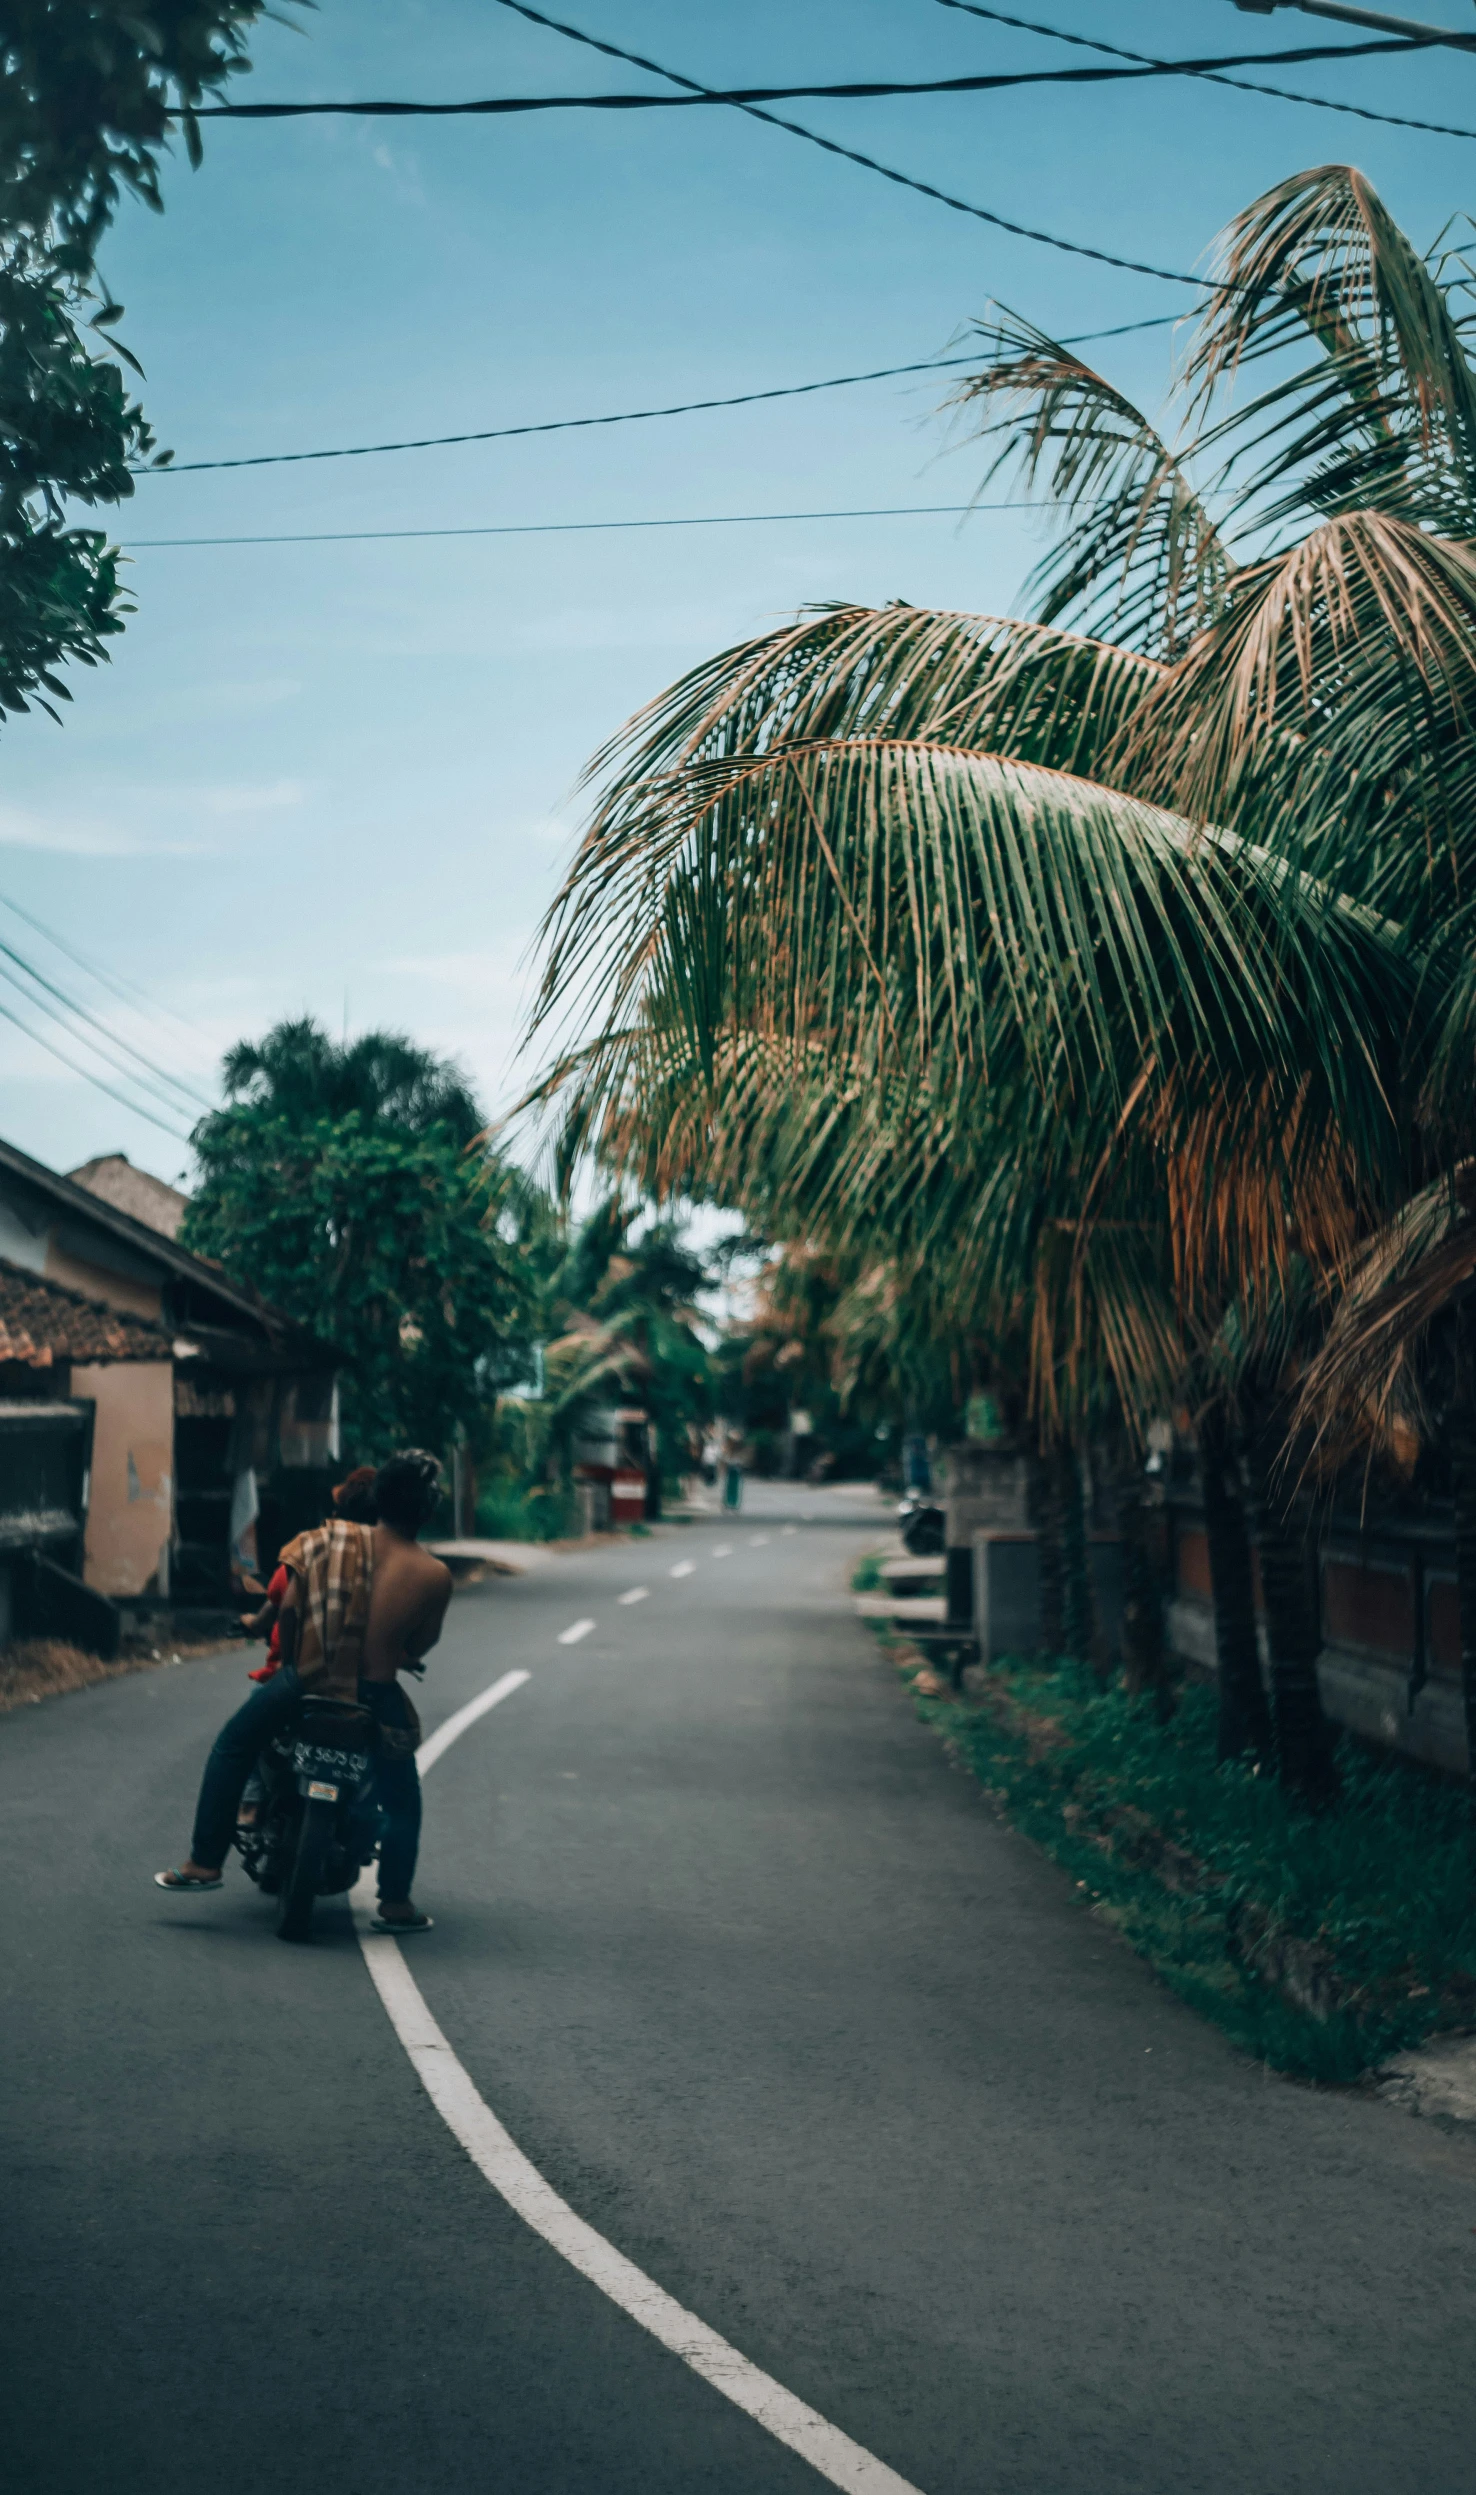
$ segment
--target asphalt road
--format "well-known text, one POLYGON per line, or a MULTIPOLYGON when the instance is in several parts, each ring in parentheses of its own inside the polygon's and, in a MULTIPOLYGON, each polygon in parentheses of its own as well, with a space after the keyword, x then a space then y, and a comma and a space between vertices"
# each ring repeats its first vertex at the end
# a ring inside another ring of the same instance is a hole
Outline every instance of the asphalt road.
MULTIPOLYGON (((425 1689, 428 1728, 514 1665, 531 1679, 449 1749, 429 1780, 420 1896, 439 1924, 404 1956, 480 2093, 572 2207, 738 2349, 927 2495, 1468 2495, 1476 2474, 1476 2145, 1361 2098, 1296 2089, 1238 2058, 1096 1925, 1066 1878, 1000 1824, 913 1716, 844 1598, 851 1563, 876 1527, 829 1495, 767 1494, 764 1513, 672 1529, 459 1594, 425 1689)), ((269 1908, 238 1874, 205 1899, 169 1899, 149 1875, 183 1849, 203 1749, 245 1686, 240 1654, 138 1675, 0 1719, 0 1844, 4 1844, 0 2449, 18 2495, 805 2495, 822 2481, 576 2275, 495 2196, 425 2098, 368 1979, 345 1906, 327 1907, 314 1949, 278 1945, 269 1908)))

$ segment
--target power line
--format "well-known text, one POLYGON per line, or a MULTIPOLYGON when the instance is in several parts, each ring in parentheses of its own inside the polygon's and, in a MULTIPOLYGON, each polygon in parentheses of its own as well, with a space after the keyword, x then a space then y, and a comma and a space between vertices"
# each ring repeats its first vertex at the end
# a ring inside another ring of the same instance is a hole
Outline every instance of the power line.
MULTIPOLYGON (((1310 95, 1222 74, 1233 63, 1164 64, 1155 57, 978 4, 980 0, 939 0, 939 4, 983 20, 1038 34, 1069 45, 1092 50, 1129 62, 1177 69, 1179 74, 1189 75, 1241 91, 1422 132, 1476 140, 1476 130, 1378 111, 1359 104, 1310 95)), ((1259 56, 1267 61, 1290 59, 1289 54, 1259 56)), ((1413 47, 1422 51, 1431 47, 1425 41, 1413 47)))
POLYGON ((152 550, 253 545, 283 545, 521 536, 572 533, 596 533, 919 516, 964 515, 977 511, 1021 510, 1027 507, 1012 500, 947 505, 893 506, 828 510, 769 512, 598 521, 454 526, 450 527, 194 537, 160 540, 123 540, 127 550, 152 550))
MULTIPOLYGON (((723 89, 698 88, 673 96, 620 92, 470 99, 442 102, 384 99, 228 103, 196 108, 196 118, 267 120, 331 116, 380 117, 494 117, 569 110, 659 110, 714 106, 741 107, 788 99, 857 100, 999 91, 1027 86, 1106 82, 1184 75, 1204 75, 1241 66, 1333 60, 1429 50, 1434 38, 1418 35, 1348 44, 1302 46, 1273 53, 1263 51, 1174 61, 1123 53, 1131 67, 965 74, 924 80, 871 80, 723 89)), ((1117 46, 1094 47, 1115 53, 1117 46)))
POLYGON ((208 1106, 183 1082, 155 1064, 152 1059, 69 995, 11 946, 0 940, 0 956, 14 967, 8 971, 0 965, 0 976, 15 988, 25 1001, 49 1015, 126 1079, 153 1093, 165 1106, 180 1115, 180 1095, 200 1108, 208 1106), (75 1034, 44 998, 48 995, 100 1035, 106 1046, 82 1033, 75 1034), (14 976, 17 969, 31 983, 46 993, 36 997, 14 976), (142 1073, 122 1061, 117 1051, 135 1060, 142 1073))
MULTIPOLYGON (((0 905, 13 913, 71 963, 124 1003, 142 1011, 163 1031, 163 1021, 157 1002, 146 991, 77 951, 66 939, 7 894, 0 893, 0 905)), ((189 1024, 166 1007, 164 1012, 180 1032, 192 1039, 199 1037, 189 1024)), ((204 1106, 211 1106, 200 1094, 192 1094, 204 1106)))
MULTIPOLYGON (((973 363, 972 356, 939 357, 811 382, 616 413, 517 425, 448 435, 292 452, 142 466, 133 473, 149 477, 367 456, 625 424, 753 404, 848 387, 916 373, 947 370, 973 363)), ((1156 316, 1062 339, 1061 344, 1087 343, 1174 323, 1182 314, 1156 316)))
POLYGON ((188 1143, 188 1136, 181 1130, 169 1125, 152 1111, 126 1096, 85 1065, 78 1064, 44 1035, 34 1029, 0 999, 0 1017, 14 1025, 36 1044, 81 1078, 134 1114, 153 1124, 179 1142, 188 1143))
MULTIPOLYGON (((1105 265, 1175 283, 1211 289, 1215 280, 1136 261, 1032 228, 957 197, 755 104, 740 104, 735 107, 752 118, 793 135, 829 153, 996 228, 1105 265)), ((697 94, 712 95, 713 91, 644 57, 584 32, 529 5, 527 0, 496 0, 524 18, 607 55, 618 58, 697 94)))

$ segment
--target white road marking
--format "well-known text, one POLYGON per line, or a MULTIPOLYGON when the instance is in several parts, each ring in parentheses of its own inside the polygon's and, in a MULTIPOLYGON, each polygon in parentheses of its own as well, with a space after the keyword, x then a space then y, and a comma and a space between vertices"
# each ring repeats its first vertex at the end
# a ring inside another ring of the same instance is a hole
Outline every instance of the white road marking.
MULTIPOLYGON (((575 2213, 524 2155, 481 2096, 434 2019, 395 1941, 367 1929, 373 1902, 373 1867, 364 1872, 352 1897, 361 1952, 391 2023, 432 2103, 479 2171, 517 2215, 634 2321, 778 2441, 808 2462, 821 2478, 850 2495, 921 2495, 919 2491, 747 2359, 646 2275, 575 2213)), ((447 1722, 418 1753, 422 1774, 467 1726, 527 1681, 527 1672, 509 1673, 447 1722)))
POLYGON ((620 1605, 629 1606, 648 1598, 649 1589, 643 1586, 639 1586, 628 1589, 617 1598, 620 1605))
POLYGON ((421 1746, 417 1754, 417 1765, 422 1776, 452 1743, 474 1722, 525 1683, 530 1676, 526 1670, 514 1670, 506 1674, 444 1722, 421 1746))
POLYGON ((789 1536, 797 1533, 798 1527, 793 1524, 787 1524, 781 1530, 782 1536, 789 1536))
POLYGON ((690 1560, 684 1560, 675 1564, 669 1571, 670 1578, 681 1579, 695 1573, 696 1563, 690 1560))
POLYGON ((577 1643, 593 1630, 596 1624, 593 1618, 585 1618, 577 1621, 564 1631, 559 1634, 557 1642, 565 1646, 571 1646, 577 1643))
POLYGON ((716 1559, 725 1558, 732 1555, 733 1547, 730 1543, 717 1546, 713 1546, 710 1556, 716 1559))
POLYGON ((770 1539, 769 1535, 757 1535, 749 1537, 749 1547, 756 1549, 766 1547, 770 1539))

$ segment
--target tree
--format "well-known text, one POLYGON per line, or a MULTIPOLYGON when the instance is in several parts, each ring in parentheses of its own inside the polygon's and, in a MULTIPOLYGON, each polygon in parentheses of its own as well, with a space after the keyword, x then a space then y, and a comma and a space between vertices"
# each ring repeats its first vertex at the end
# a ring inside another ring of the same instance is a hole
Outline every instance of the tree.
POLYGON ((553 1336, 546 1353, 552 1391, 550 1426, 567 1455, 573 1434, 589 1410, 621 1398, 640 1403, 650 1416, 656 1435, 656 1502, 662 1473, 678 1475, 689 1468, 692 1434, 712 1412, 708 1359, 696 1303, 711 1279, 703 1260, 686 1245, 677 1222, 644 1218, 616 1193, 597 1206, 575 1230, 548 1286, 546 1304, 553 1336))
POLYGON ((483 1123, 460 1071, 393 1034, 376 1033, 339 1045, 308 1020, 278 1026, 260 1043, 242 1043, 224 1062, 228 1106, 203 1118, 191 1139, 203 1173, 182 1233, 183 1241, 332 1344, 342 1356, 343 1428, 354 1460, 377 1459, 407 1441, 441 1448, 476 1419, 494 1393, 499 1367, 515 1360, 531 1328, 530 1294, 515 1249, 498 1221, 513 1179, 486 1151, 470 1149, 483 1123))
POLYGON ((71 662, 96 666, 132 611, 119 580, 119 554, 99 530, 66 525, 66 504, 115 505, 132 496, 134 469, 163 459, 122 369, 140 369, 111 334, 122 310, 95 275, 96 250, 124 191, 161 211, 160 157, 178 124, 192 164, 202 157, 196 108, 249 65, 244 41, 262 0, 12 0, 0 36, 0 717, 71 698, 56 669, 71 662))
POLYGON ((544 1013, 591 975, 604 986, 605 1021, 578 1061, 553 1070, 579 1129, 643 1170, 724 1191, 771 1234, 885 1250, 953 1304, 957 1326, 1026 1324, 1032 1405, 1044 1434, 1075 1427, 1106 1384, 1134 1425, 1172 1383, 1227 1394, 1209 1356, 1229 1317, 1259 1384, 1254 1478, 1284 1775, 1313 1794, 1326 1787, 1328 1750, 1286 1536, 1305 1528, 1286 1464, 1287 1375, 1267 1367, 1293 1273, 1333 1292, 1361 1242, 1448 1146, 1415 1113, 1440 1052, 1468 1079, 1476 981, 1457 979, 1475 890, 1476 379, 1465 353, 1465 266, 1416 254, 1360 175, 1334 166, 1282 183, 1230 227, 1191 360, 1181 449, 1068 350, 1008 314, 987 325, 960 403, 1063 515, 1064 533, 1034 582, 1035 622, 835 606, 708 662, 642 713, 595 763, 604 792, 549 931, 544 1013), (1238 406, 1230 387, 1271 374, 1238 406))

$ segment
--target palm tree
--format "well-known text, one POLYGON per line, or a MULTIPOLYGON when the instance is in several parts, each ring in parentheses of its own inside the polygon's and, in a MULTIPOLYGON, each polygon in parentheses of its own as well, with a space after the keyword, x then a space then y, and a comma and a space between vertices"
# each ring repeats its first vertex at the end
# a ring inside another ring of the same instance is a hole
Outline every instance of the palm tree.
POLYGON ((963 417, 1050 499, 1064 527, 1034 581, 1034 621, 832 606, 707 662, 648 708, 594 761, 603 794, 550 927, 542 1013, 595 1004, 596 1038, 555 1074, 585 1136, 829 1238, 881 1246, 953 1299, 959 1320, 1031 1306, 1031 1398, 1040 1421, 1105 1375, 1131 1418, 1160 1393, 1169 1346, 1202 1362, 1230 1316, 1260 1378, 1260 1417, 1248 1436, 1284 1772, 1314 1790, 1328 1774, 1306 1607, 1283 1547, 1306 1523, 1284 1490, 1285 1378, 1265 1364, 1293 1272, 1331 1280, 1426 1167, 1433 1145, 1411 1115, 1443 1014, 1453 1048, 1452 931, 1476 886, 1471 692, 1476 556, 1476 379, 1464 353, 1464 266, 1420 258, 1359 174, 1333 166, 1285 182, 1233 223, 1184 375, 1185 429, 1176 445, 1069 351, 1007 314, 980 327, 980 367, 957 395, 963 417))

